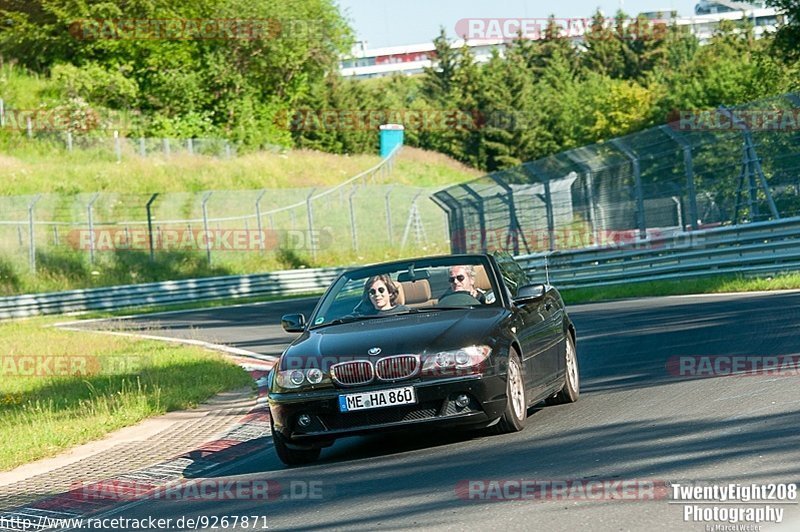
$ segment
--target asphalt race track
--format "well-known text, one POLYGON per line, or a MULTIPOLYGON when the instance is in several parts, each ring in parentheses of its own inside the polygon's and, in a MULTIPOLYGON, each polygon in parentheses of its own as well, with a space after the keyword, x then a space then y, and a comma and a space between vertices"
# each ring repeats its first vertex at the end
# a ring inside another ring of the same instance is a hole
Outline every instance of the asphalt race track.
MULTIPOLYGON (((250 482, 256 480, 275 480, 282 488, 276 500, 158 501, 126 508, 115 514, 125 517, 261 516, 270 529, 327 530, 429 529, 478 530, 518 527, 541 530, 707 530, 705 522, 684 521, 684 502, 672 500, 671 484, 741 484, 800 483, 800 376, 797 369, 780 374, 708 377, 677 375, 674 356, 800 356, 800 291, 767 294, 673 297, 575 306, 568 308, 577 328, 582 395, 575 405, 531 409, 526 430, 516 434, 499 436, 464 433, 398 435, 348 438, 323 451, 320 462, 299 469, 285 469, 270 449, 239 461, 218 480, 250 482), (593 481, 658 488, 635 490, 621 497, 612 489, 597 497, 549 490, 550 500, 521 495, 519 479, 544 486, 586 487, 593 481)), ((314 300, 296 301, 166 314, 156 318, 125 320, 134 327, 162 329, 156 334, 182 336, 223 343, 266 354, 277 354, 293 337, 280 331, 279 318, 284 312, 310 312, 314 300)), ((785 511, 782 527, 763 522, 761 530, 799 530, 800 504, 772 504, 785 511)), ((736 503, 734 507, 749 508, 754 504, 736 503)))

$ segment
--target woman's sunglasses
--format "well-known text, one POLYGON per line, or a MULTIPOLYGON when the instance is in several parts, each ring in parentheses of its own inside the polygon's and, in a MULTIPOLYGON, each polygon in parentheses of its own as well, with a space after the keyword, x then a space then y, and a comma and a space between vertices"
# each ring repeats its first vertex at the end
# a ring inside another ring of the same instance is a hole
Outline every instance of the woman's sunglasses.
POLYGON ((450 277, 448 278, 450 283, 454 283, 457 279, 458 281, 459 282, 463 282, 465 279, 465 275, 459 274, 460 275, 450 277))
POLYGON ((386 288, 384 287, 379 287, 376 289, 369 289, 369 295, 374 295, 377 293, 378 293, 382 294, 386 292, 386 288))

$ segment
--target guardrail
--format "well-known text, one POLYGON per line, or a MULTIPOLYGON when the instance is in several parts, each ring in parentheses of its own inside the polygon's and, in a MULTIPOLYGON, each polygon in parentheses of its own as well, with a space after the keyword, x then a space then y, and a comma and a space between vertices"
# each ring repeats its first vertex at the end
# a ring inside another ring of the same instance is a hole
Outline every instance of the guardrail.
MULTIPOLYGON (((730 273, 767 274, 800 269, 800 217, 775 221, 680 233, 666 237, 609 247, 526 255, 517 258, 531 276, 541 280, 548 274, 551 283, 561 288, 593 287, 635 282, 678 279, 730 273)), ((292 270, 250 275, 216 277, 18 296, 0 298, 0 319, 95 310, 110 310, 149 305, 166 305, 219 299, 258 296, 284 296, 323 291, 343 269, 338 268, 292 270)))
POLYGON ((284 296, 323 291, 343 269, 340 268, 325 268, 279 271, 262 274, 216 277, 110 287, 8 297, 0 298, 0 319, 23 317, 36 315, 98 310, 115 310, 123 308, 150 305, 166 305, 209 300, 258 296, 284 296))
POLYGON ((593 287, 644 281, 668 280, 734 273, 746 274, 769 274, 800 269, 800 216, 774 221, 679 233, 666 237, 602 248, 594 248, 526 255, 517 258, 529 274, 540 279, 548 275, 551 283, 561 288, 593 287))

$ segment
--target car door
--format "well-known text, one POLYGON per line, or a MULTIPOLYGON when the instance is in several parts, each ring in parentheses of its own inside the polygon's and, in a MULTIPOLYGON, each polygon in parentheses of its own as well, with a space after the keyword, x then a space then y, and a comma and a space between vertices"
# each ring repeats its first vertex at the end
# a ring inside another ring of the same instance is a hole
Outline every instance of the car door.
POLYGON ((526 385, 530 396, 536 395, 549 385, 552 377, 554 358, 551 351, 552 331, 552 322, 550 312, 545 310, 545 298, 521 304, 513 303, 519 288, 528 283, 527 276, 515 261, 508 254, 496 254, 495 259, 503 281, 512 300, 512 310, 518 317, 520 326, 516 332, 522 351, 522 360, 526 385))
POLYGON ((546 332, 544 341, 547 346, 547 352, 543 360, 542 369, 546 381, 553 381, 557 379, 557 375, 564 370, 564 354, 565 346, 563 341, 564 319, 564 310, 554 288, 548 286, 546 293, 539 306, 545 325, 546 332))
POLYGON ((520 343, 523 353, 522 355, 527 387, 531 395, 535 395, 548 385, 552 371, 552 357, 548 346, 549 324, 543 309, 543 302, 530 302, 522 305, 515 305, 515 311, 519 314, 521 326, 517 332, 517 337, 520 343))

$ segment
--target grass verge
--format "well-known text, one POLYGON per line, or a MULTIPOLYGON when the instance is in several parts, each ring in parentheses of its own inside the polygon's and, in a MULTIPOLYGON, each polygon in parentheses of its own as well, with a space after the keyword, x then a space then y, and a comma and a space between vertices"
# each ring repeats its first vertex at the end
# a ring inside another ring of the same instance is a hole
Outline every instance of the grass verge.
POLYGON ((567 304, 577 304, 619 299, 676 295, 742 292, 778 290, 789 289, 800 289, 800 273, 786 273, 778 275, 759 278, 751 278, 740 275, 717 276, 705 278, 697 278, 678 281, 660 281, 636 283, 607 287, 567 289, 561 290, 562 296, 567 304))
POLYGON ((56 322, 52 317, 0 323, 0 435, 0 470, 8 470, 25 463, 56 454, 64 449, 98 439, 115 430, 169 411, 190 408, 220 392, 252 385, 252 379, 239 367, 223 359, 221 355, 193 347, 107 335, 101 335, 61 330, 49 326, 56 322))
MULTIPOLYGON (((258 152, 227 159, 196 155, 175 155, 168 158, 157 156, 143 157, 133 154, 118 164, 111 151, 106 154, 84 151, 67 152, 57 146, 25 139, 17 139, 15 143, 3 142, 0 137, 0 195, 17 195, 46 193, 73 194, 92 192, 112 192, 128 194, 142 194, 215 190, 244 190, 333 187, 382 161, 378 155, 338 155, 308 150, 295 150, 284 153, 258 152)), ((435 187, 461 182, 482 175, 480 171, 465 166, 444 155, 406 146, 399 156, 390 176, 377 175, 374 180, 418 187, 435 187)))

